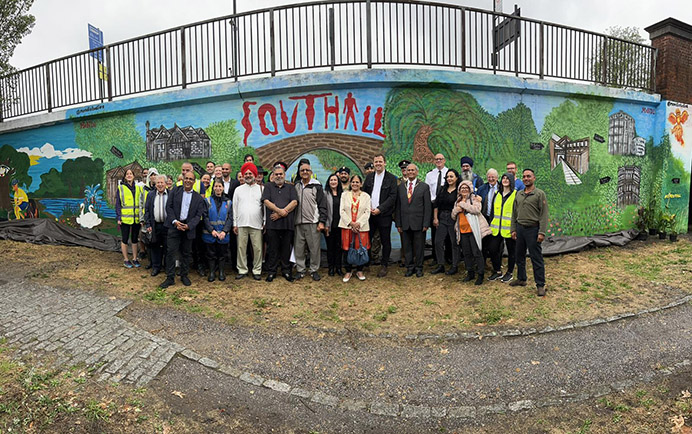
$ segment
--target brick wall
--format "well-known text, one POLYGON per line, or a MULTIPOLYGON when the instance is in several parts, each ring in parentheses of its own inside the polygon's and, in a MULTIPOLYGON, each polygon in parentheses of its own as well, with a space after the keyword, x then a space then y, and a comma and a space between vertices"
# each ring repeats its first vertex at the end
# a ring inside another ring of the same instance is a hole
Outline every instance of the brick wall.
POLYGON ((658 49, 658 53, 656 65, 656 92, 661 94, 664 99, 687 103, 692 103, 692 35, 689 31, 690 26, 673 19, 667 19, 646 29, 651 33, 652 41, 652 46, 658 49), (665 25, 672 26, 672 31, 668 31, 665 25))

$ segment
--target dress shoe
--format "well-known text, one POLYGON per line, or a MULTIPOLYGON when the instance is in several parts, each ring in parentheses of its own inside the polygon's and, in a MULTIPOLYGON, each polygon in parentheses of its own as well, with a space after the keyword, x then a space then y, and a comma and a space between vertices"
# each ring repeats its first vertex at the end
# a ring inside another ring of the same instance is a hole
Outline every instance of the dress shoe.
POLYGON ((545 286, 537 286, 537 295, 542 297, 546 295, 546 291, 545 286))
POLYGON ((281 275, 289 282, 294 282, 295 280, 291 273, 285 273, 281 275))
POLYGON ((157 276, 160 272, 161 270, 157 268, 153 268, 151 272, 151 276, 154 277, 152 276, 157 276))
POLYGON ((452 266, 449 270, 444 273, 447 275, 453 275, 457 274, 458 271, 458 267, 454 266, 452 266))
POLYGON ((357 272, 357 278, 361 281, 367 280, 366 279, 366 278, 362 272, 357 272))
POLYGON ((435 275, 438 274, 444 273, 445 269, 444 270, 444 266, 440 265, 432 271, 431 270, 431 274, 435 275))
POLYGON ((344 274, 342 269, 340 268, 342 267, 337 267, 336 266, 335 271, 338 276, 343 276, 344 274))
POLYGON ((159 286, 164 289, 175 284, 174 279, 170 278, 166 278, 159 286))
POLYGON ((509 286, 515 287, 518 286, 527 286, 527 284, 526 280, 515 280, 511 282, 510 281, 509 286))
POLYGON ((334 268, 332 267, 330 267, 328 271, 328 276, 335 276, 336 273, 334 268))
POLYGON ((147 269, 152 269, 153 267, 154 266, 150 263, 144 268, 147 269))
POLYGON ((475 272, 468 272, 466 277, 461 281, 466 282, 468 282, 474 279, 475 277, 475 272))
POLYGON ((347 272, 342 279, 343 282, 345 283, 349 282, 349 281, 352 276, 353 275, 349 272, 347 272))
POLYGON ((381 267, 377 275, 377 277, 381 278, 387 276, 388 272, 387 266, 381 266, 381 267))
POLYGON ((272 282, 274 280, 275 276, 275 274, 271 273, 269 273, 266 278, 266 282, 272 282))
POLYGON ((482 285, 484 280, 484 274, 482 273, 480 273, 477 277, 474 283, 476 285, 482 285))
POLYGON ((406 277, 410 277, 414 274, 414 270, 407 270, 405 274, 403 275, 406 277))
POLYGON ((259 281, 261 280, 261 275, 257 274, 254 274, 252 275, 254 280, 259 281))
POLYGON ((246 274, 239 274, 235 276, 235 279, 238 280, 245 278, 248 275, 246 274))
POLYGON ((182 282, 184 286, 190 286, 191 284, 191 282, 188 276, 181 276, 181 282, 182 282))
POLYGON ((416 270, 416 277, 418 278, 423 277, 424 274, 422 270, 418 270, 417 272, 416 270))
POLYGON ((313 281, 319 281, 321 278, 318 272, 313 272, 311 275, 313 281))

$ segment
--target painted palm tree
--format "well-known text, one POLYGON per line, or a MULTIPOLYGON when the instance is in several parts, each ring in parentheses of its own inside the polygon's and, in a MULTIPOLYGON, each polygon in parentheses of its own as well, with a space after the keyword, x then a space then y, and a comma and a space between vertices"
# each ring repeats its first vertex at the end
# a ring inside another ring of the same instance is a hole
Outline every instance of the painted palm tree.
POLYGON ((101 190, 100 183, 95 185, 90 185, 86 186, 84 190, 85 200, 86 205, 95 205, 103 199, 103 191, 101 190))
POLYGON ((444 154, 448 159, 457 159, 464 155, 470 155, 476 160, 483 162, 491 158, 492 154, 497 152, 498 144, 502 143, 494 117, 485 111, 470 94, 441 87, 418 88, 394 88, 388 93, 385 105, 385 130, 387 137, 384 144, 385 150, 410 155, 411 147, 413 152, 412 160, 416 162, 432 163, 434 154, 439 152, 444 154))

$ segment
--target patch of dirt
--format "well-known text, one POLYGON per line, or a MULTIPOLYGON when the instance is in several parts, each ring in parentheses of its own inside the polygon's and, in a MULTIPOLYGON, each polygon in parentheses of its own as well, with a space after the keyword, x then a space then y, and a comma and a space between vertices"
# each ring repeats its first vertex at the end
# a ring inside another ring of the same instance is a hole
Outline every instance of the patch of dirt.
POLYGON ((513 287, 497 282, 485 282, 481 287, 461 282, 464 273, 453 276, 435 276, 426 271, 424 278, 404 278, 402 269, 392 265, 388 278, 374 278, 375 271, 366 272, 367 280, 343 283, 340 278, 324 276, 320 283, 305 279, 291 284, 280 278, 271 283, 246 279, 235 281, 231 273, 225 282, 207 283, 206 278, 191 274, 192 286, 186 288, 180 282, 164 291, 157 287, 165 276, 151 277, 146 269, 124 269, 120 253, 98 251, 90 249, 0 241, 0 247, 10 274, 24 275, 40 283, 99 291, 115 296, 140 300, 146 303, 166 304, 235 324, 300 329, 311 328, 340 330, 345 329, 381 334, 442 333, 552 326, 635 311, 665 304, 691 292, 692 245, 688 236, 677 243, 655 240, 631 242, 628 246, 589 250, 579 253, 546 258, 547 297, 537 297, 532 282, 532 272, 529 264, 529 287, 513 287))

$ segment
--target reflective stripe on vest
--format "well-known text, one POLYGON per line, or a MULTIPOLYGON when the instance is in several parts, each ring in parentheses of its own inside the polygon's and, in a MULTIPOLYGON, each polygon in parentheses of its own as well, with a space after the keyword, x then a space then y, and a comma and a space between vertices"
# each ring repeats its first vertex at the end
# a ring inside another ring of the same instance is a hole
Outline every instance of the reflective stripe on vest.
POLYGON ((132 191, 123 184, 119 184, 119 188, 121 208, 121 222, 130 225, 139 223, 140 211, 140 197, 142 193, 142 187, 135 185, 134 198, 132 191))
MULTIPOLYGON (((231 208, 231 200, 223 201, 218 213, 216 207, 211 198, 206 199, 208 206, 208 212, 209 222, 213 229, 219 232, 222 230, 225 224, 228 213, 231 208)), ((203 230, 202 238, 205 243, 212 243, 217 242, 224 245, 230 241, 230 234, 226 234, 226 236, 223 240, 219 240, 211 235, 206 229, 206 226, 203 230)))
POLYGON ((501 193, 496 193, 496 199, 499 194, 501 200, 494 200, 494 216, 490 226, 493 237, 501 234, 503 238, 509 238, 511 235, 510 226, 511 228, 511 219, 516 193, 515 189, 508 198, 502 203, 501 193))

